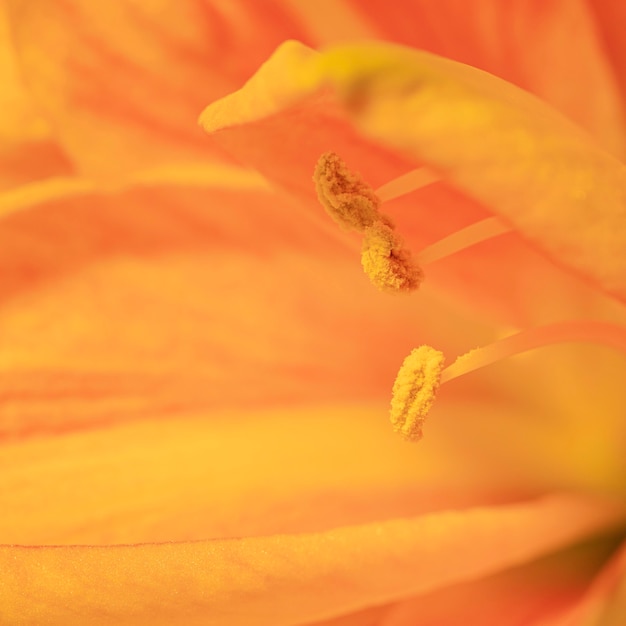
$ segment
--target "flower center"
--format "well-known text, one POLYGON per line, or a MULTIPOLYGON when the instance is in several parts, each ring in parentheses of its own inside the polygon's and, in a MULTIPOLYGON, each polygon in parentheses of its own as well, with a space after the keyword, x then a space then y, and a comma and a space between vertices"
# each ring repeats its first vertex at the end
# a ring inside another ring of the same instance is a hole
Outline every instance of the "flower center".
MULTIPOLYGON (((424 279, 423 265, 446 257, 459 251, 510 231, 508 226, 495 217, 483 220, 458 231, 425 248, 419 254, 419 265, 396 232, 393 220, 380 210, 382 202, 414 191, 442 179, 427 168, 416 169, 380 187, 376 192, 357 174, 350 171, 345 163, 337 154, 331 152, 321 155, 313 176, 319 200, 331 216, 342 228, 363 234, 362 265, 371 282, 382 290, 396 292, 416 290, 424 279)), ((412 351, 401 366, 393 386, 390 417, 394 430, 410 442, 422 439, 422 428, 440 387, 453 379, 502 360, 544 346, 569 342, 588 342, 604 344, 626 351, 626 328, 598 321, 568 321, 529 329, 460 356, 445 369, 443 353, 429 346, 420 346, 412 351)))
POLYGON ((524 330, 486 346, 474 349, 459 357, 448 367, 444 368, 444 354, 428 346, 422 346, 412 351, 401 366, 393 386, 390 417, 394 430, 409 441, 419 441, 422 437, 422 429, 425 419, 433 404, 439 388, 444 384, 454 379, 510 357, 545 346, 573 342, 586 342, 603 344, 626 352, 626 328, 608 323, 596 321, 568 321, 524 330))
POLYGON ((440 180, 439 176, 427 168, 416 169, 380 187, 376 192, 357 174, 349 170, 344 161, 335 153, 329 152, 322 155, 316 165, 313 178, 319 200, 329 214, 342 228, 363 234, 362 253, 361 257, 363 269, 373 284, 381 290, 395 292, 408 292, 416 290, 424 279, 423 266, 491 238, 509 232, 510 228, 494 217, 483 220, 458 231, 422 250, 419 254, 419 264, 397 233, 392 218, 379 210, 383 199, 388 200, 404 195, 440 180))
POLYGON ((396 232, 394 223, 390 217, 379 211, 381 200, 369 185, 362 180, 360 176, 350 171, 344 162, 337 154, 330 152, 322 155, 317 163, 313 177, 319 200, 329 214, 342 228, 363 234, 362 263, 365 272, 373 283, 382 290, 398 292, 416 290, 423 279, 423 273, 396 232))

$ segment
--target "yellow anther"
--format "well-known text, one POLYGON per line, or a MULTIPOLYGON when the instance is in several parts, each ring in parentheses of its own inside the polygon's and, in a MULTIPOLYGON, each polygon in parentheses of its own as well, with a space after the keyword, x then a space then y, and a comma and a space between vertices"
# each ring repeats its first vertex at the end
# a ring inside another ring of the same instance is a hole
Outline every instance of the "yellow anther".
POLYGON ((402 241, 394 231, 388 220, 379 220, 365 230, 362 252, 362 265, 373 284, 385 291, 411 291, 417 289, 423 280, 423 272, 413 259, 409 250, 405 248, 402 241))
POLYGON ((422 437, 422 427, 435 399, 439 387, 444 364, 444 357, 443 353, 429 346, 425 345, 414 349, 404 361, 399 371, 393 386, 390 417, 394 431, 399 433, 404 438, 409 441, 419 441, 422 437))
POLYGON ((319 200, 326 210, 336 222, 345 228, 362 232, 380 218, 378 211, 380 201, 372 188, 368 185, 356 174, 350 171, 344 161, 336 153, 328 152, 321 156, 316 166, 313 178, 319 200))

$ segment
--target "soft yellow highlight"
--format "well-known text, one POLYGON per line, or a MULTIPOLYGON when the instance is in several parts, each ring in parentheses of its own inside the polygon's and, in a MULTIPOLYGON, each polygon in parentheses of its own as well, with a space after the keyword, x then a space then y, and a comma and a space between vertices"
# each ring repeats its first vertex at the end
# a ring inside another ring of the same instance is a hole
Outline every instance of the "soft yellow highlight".
POLYGON ((417 289, 423 280, 423 272, 413 259, 409 250, 405 248, 402 241, 389 224, 382 221, 377 221, 365 231, 362 253, 362 266, 372 283, 382 290, 387 291, 412 291, 417 289))
POLYGON ((410 171, 386 183, 375 190, 378 197, 384 202, 403 196, 423 188, 441 181, 442 177, 431 169, 426 167, 422 167, 410 171))
POLYGON ((331 151, 322 155, 316 165, 313 178, 319 200, 331 217, 344 228, 362 232, 380 218, 378 211, 380 200, 369 185, 364 182, 358 174, 350 171, 344 161, 336 154, 331 151))
POLYGON ((399 371, 393 386, 390 417, 394 430, 408 441, 419 441, 422 437, 422 427, 435 399, 439 387, 444 364, 444 357, 443 353, 429 346, 425 345, 414 349, 404 361, 399 371))
POLYGON ((184 187, 205 188, 213 188, 229 190, 250 190, 266 193, 271 192, 271 186, 262 176, 254 171, 227 165, 210 163, 188 162, 158 167, 134 172, 124 179, 118 180, 113 184, 106 184, 101 181, 97 182, 84 177, 54 177, 30 182, 18 187, 0 193, 0 218, 28 209, 39 204, 69 199, 95 193, 118 193, 132 188, 168 185, 184 187))

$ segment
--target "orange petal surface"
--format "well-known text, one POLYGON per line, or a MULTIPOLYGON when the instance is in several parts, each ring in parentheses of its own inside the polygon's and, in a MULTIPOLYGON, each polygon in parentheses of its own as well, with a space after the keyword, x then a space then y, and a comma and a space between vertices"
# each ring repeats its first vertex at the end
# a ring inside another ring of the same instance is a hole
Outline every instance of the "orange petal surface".
POLYGON ((252 618, 258 626, 318 619, 407 596, 491 573, 501 568, 523 562, 617 521, 615 509, 576 498, 558 495, 505 507, 477 509, 367 525, 339 528, 325 533, 238 539, 215 542, 107 547, 0 547, 0 561, 4 574, 0 588, 3 619, 17 625, 37 621, 51 624, 110 623, 130 624, 148 620, 155 625, 182 618, 186 624, 247 625, 252 618), (98 584, 86 587, 85 581, 95 577, 98 584))

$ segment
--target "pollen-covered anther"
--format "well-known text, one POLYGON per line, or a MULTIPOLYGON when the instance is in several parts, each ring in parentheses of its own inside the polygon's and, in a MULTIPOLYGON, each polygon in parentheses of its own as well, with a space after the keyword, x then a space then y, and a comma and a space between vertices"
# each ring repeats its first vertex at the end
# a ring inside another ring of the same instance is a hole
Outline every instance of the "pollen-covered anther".
POLYGON ((405 439, 412 442, 419 441, 422 437, 422 429, 426 418, 433 404, 439 387, 441 383, 441 376, 444 366, 444 357, 443 353, 427 345, 423 345, 413 350, 405 359, 399 371, 393 386, 390 416, 394 431, 399 433, 405 439))
POLYGON ((362 266, 372 283, 382 290, 395 292, 416 290, 424 279, 423 272, 388 221, 379 220, 365 230, 362 251, 362 266))
POLYGON ((319 200, 331 217, 344 228, 362 232, 368 227, 381 218, 378 211, 380 204, 380 200, 371 187, 362 180, 359 175, 350 171, 344 161, 336 153, 328 152, 321 156, 316 166, 313 178, 319 200))

